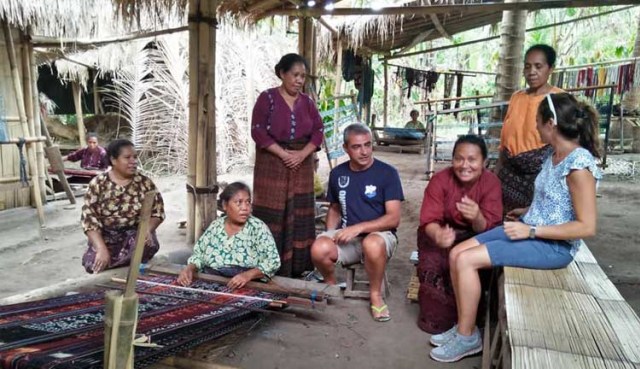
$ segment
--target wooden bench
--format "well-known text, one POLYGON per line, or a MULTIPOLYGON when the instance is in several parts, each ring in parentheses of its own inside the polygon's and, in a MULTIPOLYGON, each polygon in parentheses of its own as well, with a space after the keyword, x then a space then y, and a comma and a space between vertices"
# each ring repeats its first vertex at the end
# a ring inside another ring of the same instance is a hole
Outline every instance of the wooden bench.
POLYGON ((584 242, 574 260, 566 269, 546 271, 515 268, 504 268, 504 272, 495 285, 490 300, 498 309, 487 309, 482 368, 547 368, 580 369, 640 368, 640 319, 599 266, 584 242))

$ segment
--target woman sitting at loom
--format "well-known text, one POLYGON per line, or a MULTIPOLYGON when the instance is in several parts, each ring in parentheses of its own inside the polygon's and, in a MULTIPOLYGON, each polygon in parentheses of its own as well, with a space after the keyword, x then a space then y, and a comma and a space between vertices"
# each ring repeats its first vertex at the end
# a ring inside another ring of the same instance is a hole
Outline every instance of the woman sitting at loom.
POLYGON ((230 288, 241 288, 249 281, 266 277, 272 277, 280 267, 280 257, 273 237, 267 225, 259 219, 251 215, 251 192, 247 185, 239 182, 235 182, 228 185, 220 195, 221 202, 226 215, 219 218, 212 223, 199 239, 194 247, 193 255, 188 259, 188 265, 183 269, 178 278, 178 282, 185 286, 189 285, 193 282, 194 273, 203 271, 228 277, 232 277, 227 284, 230 288))
MULTIPOLYGON (((93 178, 85 195, 81 218, 83 229, 88 238, 88 248, 82 259, 82 263, 88 273, 98 273, 106 269, 129 265, 134 250, 141 209, 145 193, 157 189, 151 179, 137 172, 137 156, 133 143, 123 138, 110 143, 107 150, 112 169, 93 178)), ((159 249, 159 245, 155 231, 165 218, 163 199, 158 191, 155 197, 143 254, 141 262, 146 262, 154 256, 159 249)))

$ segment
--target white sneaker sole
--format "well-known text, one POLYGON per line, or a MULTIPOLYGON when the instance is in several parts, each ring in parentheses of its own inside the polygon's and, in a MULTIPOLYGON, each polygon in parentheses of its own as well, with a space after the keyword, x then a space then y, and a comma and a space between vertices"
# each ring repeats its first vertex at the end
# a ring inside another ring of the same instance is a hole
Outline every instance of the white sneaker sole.
POLYGON ((431 359, 436 360, 434 361, 449 363, 456 362, 468 356, 471 356, 476 354, 482 351, 483 349, 482 345, 474 350, 468 351, 454 358, 450 359, 445 359, 434 357, 432 353, 430 353, 430 355, 431 359))

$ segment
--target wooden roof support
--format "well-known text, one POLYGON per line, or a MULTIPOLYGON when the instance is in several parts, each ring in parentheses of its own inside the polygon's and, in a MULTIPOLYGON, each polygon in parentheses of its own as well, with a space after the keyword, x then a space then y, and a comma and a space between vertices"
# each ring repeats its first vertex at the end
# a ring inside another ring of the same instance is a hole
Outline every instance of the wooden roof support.
POLYGON ((438 15, 434 14, 430 14, 430 17, 434 26, 443 37, 453 42, 453 37, 448 34, 446 30, 445 30, 438 17, 438 15))
POLYGON ((264 17, 271 16, 280 15, 304 17, 316 17, 324 15, 343 16, 376 15, 404 15, 408 14, 419 15, 438 14, 456 12, 461 12, 467 14, 475 12, 499 12, 507 10, 526 10, 530 11, 543 9, 595 7, 637 4, 637 0, 546 0, 542 1, 538 0, 529 2, 505 3, 500 2, 476 4, 439 5, 423 6, 388 7, 377 10, 369 8, 336 8, 332 10, 321 8, 279 9, 270 10, 264 13, 264 17))
POLYGON ((148 38, 179 32, 183 32, 188 30, 188 26, 181 26, 181 27, 152 31, 146 31, 100 40, 86 40, 68 39, 40 36, 35 35, 30 38, 35 47, 59 47, 63 44, 72 44, 79 48, 85 48, 101 46, 117 43, 126 42, 138 39, 148 38))
MULTIPOLYGON (((404 53, 400 52, 382 59, 384 60, 390 60, 427 53, 430 53, 443 50, 465 46, 477 43, 484 42, 500 38, 500 36, 498 35, 475 40, 472 40, 453 45, 446 45, 425 50, 408 53, 404 53)), ((638 5, 632 5, 595 14, 564 21, 526 29, 525 32, 531 32, 543 29, 549 28, 580 21, 598 17, 613 13, 632 9, 638 5)))

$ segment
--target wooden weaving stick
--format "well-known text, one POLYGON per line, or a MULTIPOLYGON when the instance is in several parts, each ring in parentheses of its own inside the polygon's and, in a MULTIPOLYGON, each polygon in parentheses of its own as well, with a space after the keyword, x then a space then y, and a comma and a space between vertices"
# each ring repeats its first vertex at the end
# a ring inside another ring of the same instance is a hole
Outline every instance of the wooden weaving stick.
POLYGON ((146 238, 148 232, 152 209, 156 193, 156 191, 149 191, 144 196, 142 208, 140 214, 140 220, 136 236, 135 245, 135 249, 133 257, 132 257, 126 284, 124 296, 127 297, 133 296, 135 293, 136 282, 139 275, 139 269, 143 254, 146 238))
MULTIPOLYGON (((239 298, 254 300, 264 301, 266 302, 287 305, 287 301, 268 299, 259 297, 243 295, 236 294, 223 292, 212 291, 201 289, 186 287, 172 285, 161 283, 142 280, 138 280, 137 282, 154 286, 158 286, 170 288, 179 290, 209 294, 239 298)), ((112 278, 111 281, 119 283, 124 283, 125 281, 119 278, 112 278)))

